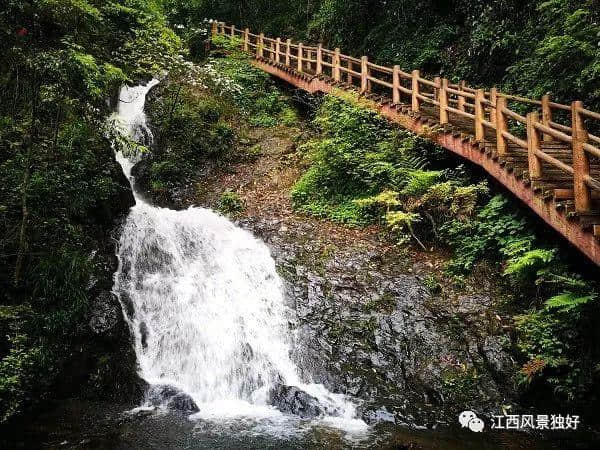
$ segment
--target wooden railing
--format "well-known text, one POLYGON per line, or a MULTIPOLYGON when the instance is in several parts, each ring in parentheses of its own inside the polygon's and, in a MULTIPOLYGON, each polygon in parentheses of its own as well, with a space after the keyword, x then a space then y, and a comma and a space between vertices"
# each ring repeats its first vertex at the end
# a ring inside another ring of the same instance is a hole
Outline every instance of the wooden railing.
POLYGON ((592 191, 600 192, 600 179, 592 177, 590 173, 590 158, 600 158, 600 137, 586 131, 586 124, 592 121, 600 121, 600 114, 586 109, 580 101, 575 101, 568 105, 552 102, 550 96, 546 95, 538 100, 503 93, 494 88, 488 91, 467 86, 464 81, 453 83, 444 78, 436 77, 432 80, 422 77, 419 70, 403 71, 399 66, 387 67, 370 62, 366 55, 359 58, 341 54, 340 49, 330 50, 319 45, 310 46, 278 38, 274 39, 251 33, 248 28, 243 30, 221 22, 212 22, 212 34, 240 38, 242 50, 253 54, 258 58, 267 58, 302 73, 330 77, 333 81, 354 84, 363 94, 370 93, 388 96, 393 104, 409 104, 413 112, 418 113, 427 108, 439 116, 439 122, 442 126, 457 120, 472 122, 472 132, 478 142, 495 141, 498 156, 505 156, 512 152, 519 151, 526 153, 530 180, 539 180, 556 177, 556 171, 571 179, 576 212, 589 212, 592 205, 592 191), (572 151, 565 163, 543 148, 551 148, 550 143, 561 143, 572 151), (552 172, 553 176, 545 176, 546 171, 552 172))

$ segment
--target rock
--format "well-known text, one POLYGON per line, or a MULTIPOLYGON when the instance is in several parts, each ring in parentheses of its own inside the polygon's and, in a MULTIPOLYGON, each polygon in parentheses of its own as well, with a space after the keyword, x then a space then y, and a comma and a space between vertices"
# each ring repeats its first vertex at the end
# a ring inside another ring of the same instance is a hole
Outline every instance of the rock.
MULTIPOLYGON (((366 247, 327 245, 326 257, 320 244, 311 238, 315 233, 307 223, 286 222, 287 231, 283 233, 278 225, 270 223, 270 218, 247 218, 240 224, 265 240, 285 281, 286 301, 295 314, 296 345, 293 356, 303 374, 334 392, 342 392, 360 398, 367 410, 376 411, 384 405, 395 415, 397 424, 399 416, 413 424, 428 424, 455 419, 457 402, 466 397, 477 406, 494 408, 504 396, 502 392, 511 372, 510 359, 498 343, 501 336, 495 336, 497 328, 488 327, 482 320, 483 310, 494 310, 496 299, 479 290, 472 294, 446 298, 432 295, 423 283, 423 274, 416 269, 411 274, 405 265, 399 265, 402 255, 366 247), (468 392, 453 392, 454 386, 475 386, 468 392), (468 378, 473 372, 478 374, 476 386, 468 378), (457 381, 449 384, 448 379, 457 381)), ((286 412, 292 411, 296 392, 281 386, 274 393, 273 404, 286 412)), ((313 404, 321 411, 328 414, 324 405, 313 404)))
POLYGON ((165 407, 171 410, 178 411, 188 414, 191 414, 199 411, 198 407, 192 398, 187 394, 181 390, 170 385, 155 385, 150 387, 146 396, 147 398, 147 402, 152 406, 160 406, 165 407))
POLYGON ((92 302, 90 310, 90 315, 89 326, 94 334, 111 339, 116 339, 120 337, 120 333, 123 325, 123 317, 121 307, 117 298, 113 293, 106 291, 102 291, 92 302))
POLYGON ((269 392, 269 399, 268 403, 276 407, 282 412, 297 415, 303 418, 308 418, 317 417, 323 414, 323 410, 320 406, 318 400, 314 397, 294 386, 288 386, 279 384, 269 392))
POLYGON ((141 339, 141 344, 144 349, 147 348, 147 344, 148 332, 147 326, 145 322, 141 322, 143 323, 140 323, 139 328, 141 339))
POLYGON ((394 414, 387 411, 388 410, 384 407, 376 410, 370 410, 362 412, 362 417, 365 422, 370 425, 374 425, 381 422, 396 423, 396 418, 394 414))

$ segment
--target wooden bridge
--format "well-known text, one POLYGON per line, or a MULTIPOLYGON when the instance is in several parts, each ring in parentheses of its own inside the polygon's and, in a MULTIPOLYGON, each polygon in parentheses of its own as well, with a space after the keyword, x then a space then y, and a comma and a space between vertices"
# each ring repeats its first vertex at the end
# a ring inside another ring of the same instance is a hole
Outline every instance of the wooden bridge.
POLYGON ((579 100, 567 105, 553 102, 548 95, 538 100, 502 93, 493 88, 488 91, 467 86, 464 82, 452 83, 438 76, 432 80, 423 78, 418 70, 404 72, 399 66, 387 67, 371 63, 366 56, 358 58, 341 54, 339 49, 331 50, 319 46, 309 46, 279 38, 273 39, 220 22, 212 22, 212 34, 237 39, 241 48, 254 56, 253 63, 263 70, 305 91, 336 94, 351 93, 366 99, 366 104, 390 120, 481 166, 596 264, 600 266, 600 138, 585 129, 599 129, 600 114, 586 109, 579 100))

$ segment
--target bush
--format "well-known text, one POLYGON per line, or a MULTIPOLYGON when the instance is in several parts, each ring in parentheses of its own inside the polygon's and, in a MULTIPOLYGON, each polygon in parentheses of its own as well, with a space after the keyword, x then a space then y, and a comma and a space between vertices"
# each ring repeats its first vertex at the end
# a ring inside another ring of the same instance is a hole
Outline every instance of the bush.
POLYGON ((244 206, 243 201, 236 192, 226 190, 221 196, 218 207, 219 211, 225 214, 238 214, 243 210, 244 206))

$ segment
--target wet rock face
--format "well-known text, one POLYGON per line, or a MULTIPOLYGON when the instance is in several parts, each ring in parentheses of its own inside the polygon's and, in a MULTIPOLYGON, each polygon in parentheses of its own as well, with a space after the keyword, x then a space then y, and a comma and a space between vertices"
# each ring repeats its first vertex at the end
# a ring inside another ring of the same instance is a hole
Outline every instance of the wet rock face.
POLYGON ((170 385, 156 385, 150 387, 147 394, 147 402, 152 406, 163 406, 171 410, 178 411, 187 414, 191 414, 199 411, 198 407, 192 398, 184 392, 170 385))
POLYGON ((295 358, 305 378, 323 384, 332 391, 345 393, 364 400, 363 408, 365 417, 373 416, 382 406, 386 408, 386 421, 401 423, 428 425, 441 421, 455 421, 457 413, 466 408, 481 411, 498 411, 498 405, 510 403, 503 394, 505 378, 513 370, 512 361, 503 347, 501 338, 487 319, 494 302, 487 296, 464 296, 453 302, 431 295, 419 275, 410 274, 396 255, 384 256, 379 251, 353 248, 337 248, 323 257, 322 249, 314 241, 310 223, 282 233, 280 223, 246 219, 241 225, 250 229, 269 245, 285 284, 287 299, 295 314, 292 325, 296 330, 295 358))
POLYGON ((95 335, 112 339, 118 338, 123 329, 124 323, 121 307, 117 298, 110 292, 106 291, 102 291, 92 302, 90 309, 90 315, 89 326, 91 330, 95 335))
POLYGON ((294 386, 288 386, 279 384, 269 392, 269 399, 268 403, 274 406, 282 412, 296 415, 305 418, 310 418, 317 417, 323 414, 323 411, 319 404, 318 400, 314 397, 294 386))

